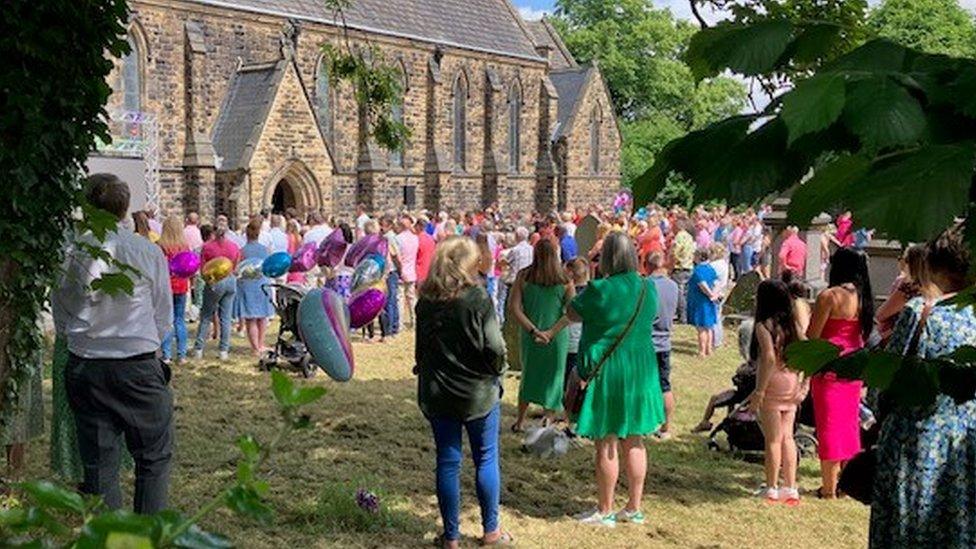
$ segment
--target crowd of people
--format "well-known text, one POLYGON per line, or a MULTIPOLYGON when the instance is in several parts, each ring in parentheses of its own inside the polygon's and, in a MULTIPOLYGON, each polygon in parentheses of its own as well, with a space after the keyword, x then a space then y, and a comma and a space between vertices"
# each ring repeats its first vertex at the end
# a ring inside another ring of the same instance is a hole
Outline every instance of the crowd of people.
MULTIPOLYGON (((388 241, 384 277, 388 300, 376 323, 363 327, 362 341, 386 342, 415 327, 419 406, 430 425, 436 449, 436 490, 443 523, 442 546, 456 548, 459 538, 461 439, 466 429, 472 447, 485 544, 508 544, 514 539, 499 523, 502 379, 513 354, 521 365, 517 416, 509 430, 524 432, 530 406, 541 407, 544 425, 565 425, 569 434, 595 441, 597 506, 577 516, 582 523, 605 526, 645 522, 642 504, 647 458, 643 437, 672 438, 675 401, 670 379, 673 324, 695 326, 699 357, 707 357, 724 344, 722 304, 738 279, 754 272, 761 281, 755 296, 754 326, 747 357, 757 376, 746 401, 759 420, 765 440, 765 483, 759 494, 771 503, 800 504, 794 426, 807 394, 812 399, 822 476, 817 498, 836 498, 844 465, 861 452, 865 401, 884 421, 878 439, 878 466, 871 526, 872 546, 903 545, 917 539, 976 540, 976 521, 964 512, 976 479, 976 405, 941 397, 935 409, 916 412, 887 410, 865 395, 861 383, 827 373, 807 379, 789 367, 784 348, 797 339, 823 339, 849 354, 870 345, 905 354, 939 357, 976 342, 976 319, 971 308, 958 309, 941 303, 968 285, 969 257, 956 231, 906 251, 902 275, 876 313, 864 247, 872 232, 855 228, 849 211, 840 214, 822 242, 834 249, 825 265, 807 266, 806 243, 795 226, 773 235, 764 221, 770 207, 742 210, 648 206, 634 210, 596 207, 544 214, 507 213, 496 206, 469 212, 368 213, 363 206, 347 219, 315 212, 261 212, 237 233, 224 215, 204 224, 195 213, 158 220, 152 209, 128 216, 129 190, 118 178, 102 174, 89 179, 88 200, 124 221, 101 245, 142 273, 132 294, 104 296, 87 286, 108 266, 76 249, 69 252, 65 280, 51 296, 62 367, 56 369, 53 445, 63 457, 76 438, 75 463, 55 469, 118 509, 122 504, 118 483, 123 438, 136 470, 135 511, 152 512, 165 508, 174 435, 170 364, 190 359, 186 312, 198 320, 192 358, 200 358, 213 336, 222 360, 228 357, 232 330, 245 331, 252 353, 264 354, 268 321, 275 314, 265 278, 229 276, 214 282, 170 276, 166 259, 191 249, 205 261, 222 256, 236 265, 325 240, 337 230, 347 243, 378 233, 388 241), (828 273, 828 286, 810 305, 804 281, 811 267, 828 273), (622 466, 628 488, 627 506, 614 512, 614 492, 622 466), (939 478, 949 471, 958 480, 945 487, 939 478), (577 234, 583 224, 596 227, 592 235, 577 234), (778 242, 777 272, 772 272, 774 242, 778 242), (517 335, 506 339, 506 325, 517 335)), ((325 286, 348 297, 353 272, 341 266, 289 273, 282 282, 302 286, 325 286)))

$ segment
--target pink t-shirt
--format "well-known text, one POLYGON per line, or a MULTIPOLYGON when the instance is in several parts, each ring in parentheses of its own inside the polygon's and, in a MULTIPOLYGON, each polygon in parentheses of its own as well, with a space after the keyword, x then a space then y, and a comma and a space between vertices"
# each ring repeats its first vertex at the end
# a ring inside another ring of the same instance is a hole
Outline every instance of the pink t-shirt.
POLYGON ((210 260, 219 257, 224 257, 231 260, 236 265, 239 259, 240 251, 238 246, 228 238, 209 241, 203 245, 201 256, 204 264, 210 260))
POLYGON ((792 235, 783 241, 779 254, 780 266, 780 273, 788 269, 801 276, 805 275, 806 255, 806 244, 797 235, 792 235))
POLYGON ((199 228, 195 225, 188 225, 184 227, 184 238, 189 249, 192 250, 198 250, 203 244, 202 237, 199 228))
POLYGON ((417 258, 419 246, 419 240, 416 234, 409 231, 405 231, 398 234, 396 238, 399 250, 400 263, 401 267, 400 272, 401 279, 405 282, 412 283, 417 281, 417 258))

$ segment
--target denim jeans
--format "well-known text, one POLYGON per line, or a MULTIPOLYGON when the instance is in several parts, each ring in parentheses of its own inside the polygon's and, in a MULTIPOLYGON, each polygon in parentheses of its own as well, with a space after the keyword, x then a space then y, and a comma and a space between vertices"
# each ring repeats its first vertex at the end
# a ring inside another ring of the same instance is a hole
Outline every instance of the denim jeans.
POLYGON ((500 324, 504 324, 506 315, 506 309, 508 297, 510 290, 510 285, 503 282, 499 282, 498 285, 496 302, 495 303, 497 316, 500 324))
POLYGON ((164 337, 162 343, 162 356, 164 361, 169 361, 172 355, 171 350, 174 337, 175 336, 177 351, 177 357, 182 360, 186 358, 187 350, 187 333, 185 319, 185 312, 188 294, 173 294, 173 328, 168 331, 164 337))
POLYGON ((484 532, 489 534, 499 528, 499 508, 501 485, 499 454, 500 405, 496 404, 490 413, 482 418, 465 422, 446 418, 430 418, 437 453, 436 477, 437 497, 444 528, 444 537, 447 541, 460 539, 459 525, 460 503, 460 471, 463 454, 462 449, 462 427, 467 431, 476 470, 475 479, 484 532))
POLYGON ((399 331, 400 325, 398 296, 399 278, 399 274, 395 271, 391 271, 387 277, 387 300, 383 311, 380 317, 380 322, 381 332, 384 337, 396 335, 399 331))
POLYGON ((205 342, 208 338, 213 315, 216 311, 220 324, 220 335, 219 350, 224 351, 229 351, 230 343, 233 306, 236 289, 236 277, 230 276, 214 284, 208 284, 204 290, 204 295, 195 345, 196 350, 203 350, 205 342))

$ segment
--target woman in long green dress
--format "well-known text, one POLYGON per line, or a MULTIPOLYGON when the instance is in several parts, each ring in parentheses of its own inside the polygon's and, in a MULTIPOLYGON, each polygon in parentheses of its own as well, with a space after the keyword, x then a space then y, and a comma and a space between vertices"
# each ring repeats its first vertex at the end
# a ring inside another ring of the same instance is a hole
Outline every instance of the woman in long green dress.
POLYGON ((543 333, 554 325, 563 315, 566 304, 575 296, 575 291, 559 261, 558 250, 549 239, 543 239, 535 246, 532 264, 520 272, 512 288, 510 300, 511 314, 521 327, 520 355, 523 367, 519 393, 518 415, 512 431, 521 432, 529 404, 537 404, 545 410, 547 421, 551 421, 555 415, 563 410, 562 402, 568 346, 568 331, 562 330, 543 338, 543 333))
POLYGON ((634 246, 624 233, 613 233, 605 239, 601 250, 600 271, 605 278, 592 281, 571 303, 566 315, 543 338, 549 337, 571 322, 582 322, 578 369, 579 375, 589 383, 577 422, 577 434, 595 441, 597 467, 598 507, 577 517, 584 523, 607 526, 622 522, 643 523, 644 517, 641 507, 647 459, 642 437, 656 431, 665 419, 663 401, 654 346, 651 340, 652 329, 657 313, 657 292, 653 282, 638 275, 636 271, 637 258, 634 246), (614 491, 619 471, 618 455, 622 455, 628 478, 629 499, 626 508, 613 514, 614 491))

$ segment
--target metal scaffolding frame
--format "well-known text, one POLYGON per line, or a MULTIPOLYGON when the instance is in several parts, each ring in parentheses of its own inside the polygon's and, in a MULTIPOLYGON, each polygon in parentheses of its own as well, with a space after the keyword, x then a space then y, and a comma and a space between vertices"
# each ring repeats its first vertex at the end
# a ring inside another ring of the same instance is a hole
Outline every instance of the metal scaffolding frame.
POLYGON ((159 156, 159 128, 157 115, 151 112, 133 111, 113 111, 109 113, 108 125, 112 141, 108 143, 99 141, 96 145, 96 150, 100 153, 110 156, 141 157, 145 164, 144 174, 146 202, 159 205, 160 181, 159 156))

